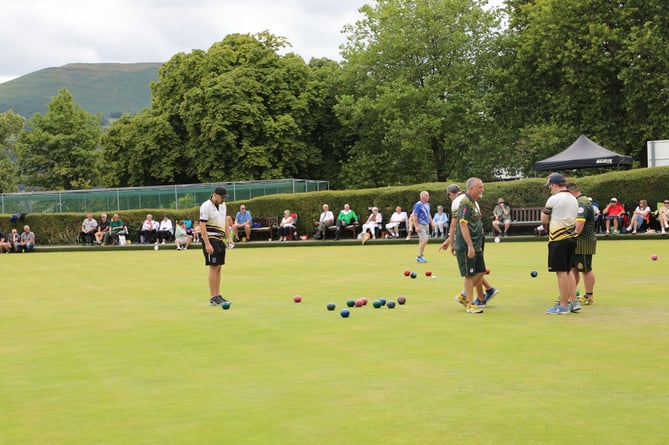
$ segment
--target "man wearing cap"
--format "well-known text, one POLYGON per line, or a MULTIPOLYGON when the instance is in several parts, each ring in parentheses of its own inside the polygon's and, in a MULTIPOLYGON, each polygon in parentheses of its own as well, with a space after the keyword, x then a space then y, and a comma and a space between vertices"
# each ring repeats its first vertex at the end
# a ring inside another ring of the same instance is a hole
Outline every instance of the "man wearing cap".
POLYGON ((546 185, 550 190, 551 196, 547 201, 541 215, 541 224, 549 224, 548 265, 548 271, 556 273, 560 297, 560 301, 553 307, 547 309, 545 313, 561 315, 579 310, 581 306, 570 305, 570 300, 575 299, 576 286, 571 270, 574 261, 576 244, 575 233, 576 219, 578 211, 578 203, 575 197, 566 189, 566 178, 558 173, 553 173, 547 179, 546 185))
POLYGON ((505 204, 504 198, 499 198, 498 203, 493 210, 493 219, 492 223, 493 227, 493 235, 498 234, 503 237, 507 236, 511 221, 510 207, 505 204), (500 227, 500 223, 502 223, 504 227, 503 231, 500 227))
POLYGON ((227 245, 226 241, 230 243, 230 248, 234 245, 232 239, 226 239, 226 232, 227 228, 232 226, 232 220, 227 214, 227 210, 225 200, 227 196, 227 192, 225 187, 216 187, 210 199, 206 201, 201 205, 199 219, 201 223, 201 233, 203 253, 205 258, 205 265, 209 266, 208 283, 211 297, 209 303, 213 307, 228 301, 222 297, 220 290, 221 276, 221 267, 225 262, 225 257, 227 245))
POLYGON ((618 202, 617 198, 613 197, 610 202, 605 208, 602 213, 603 213, 605 220, 605 225, 606 235, 609 235, 611 221, 613 221, 613 233, 615 234, 619 233, 618 226, 619 228, 619 220, 621 220, 625 211, 624 206, 618 202))

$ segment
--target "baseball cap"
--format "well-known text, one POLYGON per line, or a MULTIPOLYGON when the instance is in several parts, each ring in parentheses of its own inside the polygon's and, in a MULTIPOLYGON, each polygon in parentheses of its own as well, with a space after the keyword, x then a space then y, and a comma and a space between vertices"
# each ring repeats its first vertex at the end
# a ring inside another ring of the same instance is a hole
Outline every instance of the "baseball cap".
POLYGON ((461 192, 461 187, 457 184, 451 184, 446 188, 447 193, 456 193, 461 192))
POLYGON ((220 186, 218 187, 216 187, 213 193, 216 194, 217 194, 222 197, 227 197, 227 191, 224 187, 220 186))
POLYGON ((614 197, 609 201, 613 202, 617 202, 618 201, 617 198, 614 197))
POLYGON ((561 185, 567 184, 566 183, 566 178, 562 174, 556 173, 552 173, 552 174, 548 176, 547 181, 545 185, 547 187, 552 184, 561 185))

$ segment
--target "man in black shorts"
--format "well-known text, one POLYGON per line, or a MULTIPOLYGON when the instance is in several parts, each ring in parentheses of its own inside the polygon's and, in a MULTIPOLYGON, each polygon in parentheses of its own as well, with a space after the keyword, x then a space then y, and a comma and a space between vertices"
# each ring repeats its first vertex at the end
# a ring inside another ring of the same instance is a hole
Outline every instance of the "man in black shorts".
POLYGON ((217 306, 228 301, 223 298, 220 291, 221 275, 221 268, 225 263, 225 257, 227 245, 229 241, 232 248, 232 240, 226 237, 228 228, 232 226, 232 220, 227 214, 227 210, 225 200, 227 196, 227 190, 223 187, 216 187, 210 199, 206 201, 201 205, 199 218, 200 222, 203 254, 205 258, 205 265, 209 266, 208 283, 211 297, 209 303, 212 306, 217 306))
POLYGON ((541 215, 542 224, 549 224, 548 265, 548 272, 556 272, 560 297, 560 301, 553 307, 547 309, 545 313, 559 315, 571 313, 570 299, 575 298, 575 282, 571 270, 574 259, 576 242, 575 237, 575 229, 578 206, 577 199, 566 189, 566 178, 558 173, 553 173, 548 178, 546 184, 552 195, 547 201, 541 215))

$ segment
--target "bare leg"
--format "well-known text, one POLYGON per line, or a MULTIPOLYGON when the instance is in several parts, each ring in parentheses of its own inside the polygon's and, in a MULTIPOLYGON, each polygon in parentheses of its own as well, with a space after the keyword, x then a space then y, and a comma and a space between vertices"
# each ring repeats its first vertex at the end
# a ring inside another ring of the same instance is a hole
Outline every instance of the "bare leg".
POLYGON ((208 280, 210 291, 212 297, 222 294, 220 293, 221 271, 221 265, 210 265, 209 268, 208 280))

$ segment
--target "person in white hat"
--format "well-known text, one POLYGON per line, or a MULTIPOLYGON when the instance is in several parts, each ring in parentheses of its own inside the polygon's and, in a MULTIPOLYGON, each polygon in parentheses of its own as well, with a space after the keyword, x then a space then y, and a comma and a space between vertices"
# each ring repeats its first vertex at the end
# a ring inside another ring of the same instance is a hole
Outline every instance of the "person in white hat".
POLYGON ((621 225, 619 222, 623 217, 625 210, 623 205, 618 202, 617 198, 613 197, 608 205, 604 208, 603 213, 605 221, 605 225, 606 235, 609 235, 610 229, 611 221, 613 221, 613 233, 615 234, 619 233, 619 225, 621 225))

